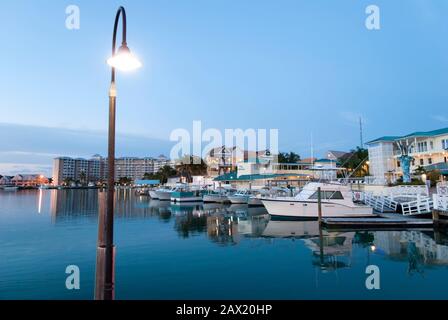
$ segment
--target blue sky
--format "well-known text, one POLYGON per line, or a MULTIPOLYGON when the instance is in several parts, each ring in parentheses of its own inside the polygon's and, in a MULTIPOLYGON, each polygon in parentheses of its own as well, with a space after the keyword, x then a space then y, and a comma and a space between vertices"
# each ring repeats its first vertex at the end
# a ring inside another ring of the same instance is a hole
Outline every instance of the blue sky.
POLYGON ((363 116, 365 140, 383 136, 448 127, 448 39, 448 1, 434 0, 380 1, 290 0, 172 0, 168 1, 134 0, 74 0, 4 1, 0 15, 3 27, 0 31, 3 47, 0 60, 2 97, 0 105, 0 131, 9 138, 0 140, 0 174, 24 171, 50 171, 52 158, 57 155, 89 156, 95 153, 106 154, 107 94, 110 73, 105 61, 110 53, 112 27, 117 6, 125 5, 128 16, 128 44, 145 64, 137 73, 118 75, 118 155, 139 155, 156 156, 161 153, 168 154, 173 143, 168 142, 171 131, 177 128, 191 129, 193 120, 201 120, 204 128, 254 128, 279 128, 280 150, 299 152, 303 157, 310 156, 310 136, 312 132, 317 155, 329 149, 346 150, 359 145, 358 118, 363 116), (381 8, 381 30, 371 32, 365 28, 365 7, 374 3, 381 8), (81 29, 73 32, 65 28, 65 8, 72 3, 81 8, 81 29))

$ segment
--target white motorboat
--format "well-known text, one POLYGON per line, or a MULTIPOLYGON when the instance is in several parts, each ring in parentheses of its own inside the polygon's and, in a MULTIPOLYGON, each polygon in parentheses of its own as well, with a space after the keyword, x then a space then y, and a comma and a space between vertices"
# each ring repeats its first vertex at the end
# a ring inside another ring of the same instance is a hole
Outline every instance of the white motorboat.
POLYGON ((159 198, 159 196, 158 196, 156 191, 158 190, 149 190, 149 194, 151 198, 151 199, 156 200, 160 199, 159 198))
POLYGON ((248 204, 249 199, 253 194, 253 192, 251 190, 247 189, 239 189, 234 195, 228 196, 229 201, 233 204, 248 204))
POLYGON ((155 193, 157 197, 156 199, 163 201, 170 201, 172 192, 177 188, 173 187, 170 187, 172 188, 164 188, 156 190, 155 193))
POLYGON ((186 202, 202 202, 205 192, 206 191, 199 188, 191 188, 187 186, 183 186, 185 187, 179 187, 174 190, 171 194, 171 202, 177 203, 186 202))
POLYGON ((263 188, 258 190, 253 191, 254 194, 249 198, 248 203, 249 206, 263 206, 262 199, 263 198, 267 198, 286 197, 290 195, 291 195, 291 190, 287 188, 277 187, 270 188, 266 187, 263 188))
POLYGON ((3 188, 3 190, 9 192, 13 192, 18 191, 19 187, 13 186, 7 186, 3 188))
POLYGON ((229 203, 230 201, 228 197, 234 194, 235 192, 236 191, 229 189, 230 190, 223 189, 225 188, 221 188, 215 191, 212 191, 204 195, 203 198, 204 203, 229 203))
POLYGON ((337 183, 328 183, 310 182, 294 197, 262 198, 262 202, 272 218, 283 219, 292 219, 296 218, 301 219, 305 218, 314 219, 318 219, 318 188, 321 188, 322 217, 373 217, 373 208, 369 206, 358 204, 353 201, 353 194, 349 186, 337 183))

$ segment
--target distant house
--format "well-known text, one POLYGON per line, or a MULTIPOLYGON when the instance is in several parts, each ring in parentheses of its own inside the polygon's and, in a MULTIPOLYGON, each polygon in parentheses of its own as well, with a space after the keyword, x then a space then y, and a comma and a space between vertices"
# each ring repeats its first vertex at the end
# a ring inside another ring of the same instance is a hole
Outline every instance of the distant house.
POLYGON ((12 184, 16 186, 20 186, 24 187, 29 186, 33 186, 44 185, 49 183, 49 179, 42 175, 38 174, 18 174, 11 179, 12 184))
POLYGON ((11 185, 12 183, 12 181, 11 181, 13 177, 11 176, 2 176, 0 179, 0 185, 11 185))

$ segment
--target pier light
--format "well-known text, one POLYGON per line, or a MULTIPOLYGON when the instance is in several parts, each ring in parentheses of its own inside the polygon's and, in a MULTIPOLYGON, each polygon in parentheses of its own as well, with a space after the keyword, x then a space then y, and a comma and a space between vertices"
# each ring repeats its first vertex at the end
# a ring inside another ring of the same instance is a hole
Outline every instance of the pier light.
POLYGON ((130 50, 126 45, 122 45, 118 50, 118 52, 110 58, 109 58, 107 62, 111 67, 121 71, 129 72, 127 71, 133 71, 142 67, 142 63, 139 60, 130 50))
POLYGON ((116 100, 117 94, 115 82, 116 82, 115 71, 130 71, 138 69, 143 65, 131 52, 126 42, 127 32, 126 12, 124 7, 119 7, 115 19, 113 32, 112 51, 112 56, 107 62, 111 67, 111 81, 109 93, 109 116, 108 139, 108 156, 107 163, 108 167, 107 182, 107 194, 99 193, 99 218, 96 273, 95 299, 100 300, 110 300, 114 299, 115 284, 114 273, 114 265, 115 247, 113 242, 114 236, 114 207, 115 173, 115 142, 116 120, 116 100), (122 37, 121 46, 117 49, 117 36, 120 19, 122 20, 122 37))

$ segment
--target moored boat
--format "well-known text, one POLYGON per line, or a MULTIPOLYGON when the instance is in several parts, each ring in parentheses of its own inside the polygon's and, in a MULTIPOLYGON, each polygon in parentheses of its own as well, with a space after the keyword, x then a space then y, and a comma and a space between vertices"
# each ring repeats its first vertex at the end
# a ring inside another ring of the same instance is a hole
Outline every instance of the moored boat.
POLYGON ((265 187, 258 190, 253 190, 253 195, 249 198, 248 203, 249 206, 263 206, 262 199, 262 198, 266 198, 285 197, 291 194, 291 190, 287 188, 280 187, 276 187, 268 188, 270 187, 265 187))
POLYGON ((204 190, 196 189, 191 189, 187 187, 177 187, 171 194, 171 202, 177 203, 184 202, 202 202, 205 191, 204 190))
POLYGON ((253 194, 253 192, 251 190, 247 189, 239 189, 234 195, 228 196, 228 198, 232 204, 248 204, 249 199, 253 194))
POLYGON ((285 219, 304 219, 318 219, 318 188, 321 188, 322 217, 373 217, 373 208, 369 206, 356 203, 353 200, 353 194, 349 186, 336 183, 326 183, 310 182, 294 197, 262 198, 262 202, 273 219, 285 219))
POLYGON ((221 188, 215 191, 211 191, 204 195, 203 198, 204 203, 230 203, 229 196, 234 194, 236 192, 235 191, 231 189, 227 190, 223 188, 221 188))
POLYGON ((2 190, 9 192, 14 192, 19 190, 19 187, 15 186, 7 186, 2 188, 4 189, 2 190))
POLYGON ((172 192, 177 188, 163 188, 155 191, 156 197, 157 197, 156 199, 163 201, 169 201, 171 200, 171 196, 172 192))
POLYGON ((159 200, 159 196, 158 196, 156 191, 158 190, 149 190, 149 195, 151 198, 151 199, 155 200, 159 200))

